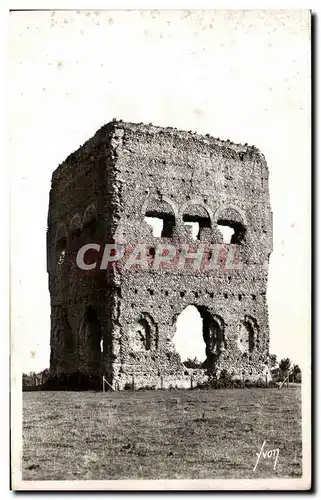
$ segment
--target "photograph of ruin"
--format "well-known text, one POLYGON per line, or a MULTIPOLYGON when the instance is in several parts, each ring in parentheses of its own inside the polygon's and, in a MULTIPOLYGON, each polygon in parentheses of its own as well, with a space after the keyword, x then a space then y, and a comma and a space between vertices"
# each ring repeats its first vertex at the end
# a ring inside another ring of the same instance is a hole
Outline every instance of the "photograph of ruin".
POLYGON ((132 2, 127 6, 105 5, 88 8, 11 10, 8 43, 10 83, 8 140, 9 256, 8 318, 10 355, 10 480, 13 491, 299 491, 311 488, 311 419, 311 172, 311 43, 315 18, 311 9, 243 8, 157 5, 144 8, 132 2))
POLYGON ((103 375, 111 386, 121 389, 132 383, 137 388, 146 386, 188 388, 205 378, 208 369, 225 372, 237 379, 270 380, 268 311, 266 298, 269 260, 272 249, 272 214, 270 206, 268 183, 268 167, 263 155, 257 148, 174 129, 114 120, 104 126, 78 150, 70 155, 53 173, 48 218, 47 243, 47 265, 51 303, 51 340, 50 373, 53 378, 89 377, 101 380, 103 375), (139 244, 145 245, 151 262, 155 256, 155 249, 159 243, 167 243, 179 248, 184 244, 190 244, 197 250, 198 245, 222 245, 237 248, 241 266, 232 270, 219 268, 210 272, 178 266, 142 269, 115 266, 107 272, 98 267, 90 272, 77 268, 76 255, 82 246, 93 242, 101 246, 114 241, 133 246, 139 244), (189 305, 194 305, 202 316, 204 345, 206 360, 202 368, 192 371, 184 366, 173 344, 177 317, 189 305), (161 219, 163 227, 160 237, 154 237, 148 217, 161 219), (230 227, 233 233, 229 242, 224 242, 220 229, 223 225, 230 227), (199 230, 195 240, 188 223, 198 223, 199 230))

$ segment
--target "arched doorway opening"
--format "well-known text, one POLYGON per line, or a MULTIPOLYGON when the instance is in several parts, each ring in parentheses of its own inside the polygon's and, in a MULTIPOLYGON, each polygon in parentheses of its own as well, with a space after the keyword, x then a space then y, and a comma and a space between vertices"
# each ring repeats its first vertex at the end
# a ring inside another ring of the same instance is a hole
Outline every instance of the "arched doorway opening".
POLYGON ((224 323, 223 319, 216 315, 212 315, 205 306, 188 305, 177 317, 176 322, 176 333, 173 340, 176 350, 180 356, 183 363, 190 368, 213 366, 220 355, 225 349, 224 323))
MULTIPOLYGON (((203 336, 203 321, 200 313, 196 307, 192 305, 188 305, 177 317, 176 324, 176 332, 173 339, 176 351, 180 356, 183 363, 192 364, 189 362, 202 363, 206 360, 206 347, 203 336)), ((195 366, 187 366, 191 368, 195 366)))
POLYGON ((88 335, 87 339, 88 345, 88 363, 89 369, 91 373, 96 374, 101 371, 101 364, 103 353, 103 328, 99 317, 96 309, 89 305, 86 310, 86 319, 88 331, 88 335))

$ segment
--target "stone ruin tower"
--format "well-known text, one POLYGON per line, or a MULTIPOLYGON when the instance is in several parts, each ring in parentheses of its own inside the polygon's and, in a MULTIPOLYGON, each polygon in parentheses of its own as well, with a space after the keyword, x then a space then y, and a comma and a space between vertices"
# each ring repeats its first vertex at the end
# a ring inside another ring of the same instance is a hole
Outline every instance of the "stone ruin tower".
MULTIPOLYGON (((235 378, 255 380, 269 376, 269 331, 267 301, 266 297, 269 259, 272 249, 272 214, 270 206, 268 184, 268 168, 264 157, 257 148, 177 130, 114 120, 103 127, 79 149, 68 157, 53 173, 48 218, 47 243, 47 263, 51 301, 51 349, 50 368, 52 376, 90 376, 100 380, 103 374, 112 385, 122 388, 134 381, 135 387, 150 385, 158 387, 189 387, 191 383, 191 370, 186 369, 174 347, 177 316, 189 305, 195 305, 202 318, 206 366, 215 368, 219 374, 223 368, 235 378), (149 263, 155 258, 155 249, 159 243, 168 243, 180 249, 185 243, 194 247, 222 244, 225 250, 237 249, 241 265, 231 269, 219 268, 210 272, 178 266, 127 270, 118 265, 106 270, 99 269, 100 251, 94 251, 88 256, 97 260, 97 268, 90 271, 80 270, 76 262, 77 251, 85 245, 93 242, 102 248, 115 240, 133 248, 136 244, 145 244, 149 263), (163 226, 161 237, 155 237, 146 217, 160 218, 163 226), (223 242, 221 226, 229 226, 234 233, 228 243, 223 242), (199 222, 197 240, 193 239, 189 222, 199 222)), ((194 379, 204 376, 204 370, 198 370, 194 379)))

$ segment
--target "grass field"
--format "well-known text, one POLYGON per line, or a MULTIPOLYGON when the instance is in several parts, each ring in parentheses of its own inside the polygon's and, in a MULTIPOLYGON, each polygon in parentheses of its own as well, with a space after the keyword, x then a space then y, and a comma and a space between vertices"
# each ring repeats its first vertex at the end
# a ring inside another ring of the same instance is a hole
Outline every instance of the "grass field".
POLYGON ((287 389, 244 389, 201 391, 178 390, 103 393, 85 392, 31 392, 23 394, 23 480, 94 480, 117 479, 176 479, 290 477, 299 477, 301 473, 301 402, 300 387, 291 387, 287 389), (266 450, 280 448, 277 469, 273 471, 274 459, 261 459, 255 472, 252 471, 264 440, 266 450))

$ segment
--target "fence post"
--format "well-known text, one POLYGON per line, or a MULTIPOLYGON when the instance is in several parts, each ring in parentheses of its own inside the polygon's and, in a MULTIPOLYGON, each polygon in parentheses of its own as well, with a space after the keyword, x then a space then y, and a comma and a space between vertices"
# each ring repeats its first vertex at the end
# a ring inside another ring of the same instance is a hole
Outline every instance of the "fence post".
POLYGON ((135 390, 135 386, 134 375, 132 375, 132 390, 134 391, 135 390))
POLYGON ((191 373, 190 383, 191 381, 191 389, 193 389, 193 376, 191 373))
POLYGON ((160 379, 161 385, 161 389, 163 389, 163 377, 161 374, 160 379))

